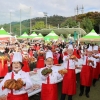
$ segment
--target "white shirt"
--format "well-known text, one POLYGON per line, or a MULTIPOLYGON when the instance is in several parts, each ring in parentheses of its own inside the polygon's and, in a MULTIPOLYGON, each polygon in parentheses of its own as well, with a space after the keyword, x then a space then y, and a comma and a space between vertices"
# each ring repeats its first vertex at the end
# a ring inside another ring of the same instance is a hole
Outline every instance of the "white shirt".
MULTIPOLYGON (((78 62, 74 61, 76 60, 69 59, 69 69, 75 69, 75 66, 78 65, 78 62)), ((64 56, 63 59, 64 63, 63 61, 64 64, 63 65, 64 68, 68 68, 68 61, 66 61, 66 58, 69 58, 68 54, 67 56, 64 56)))
POLYGON ((96 59, 92 57, 92 56, 87 58, 87 56, 83 56, 81 59, 82 59, 82 64, 85 65, 86 65, 86 59, 94 61, 94 66, 90 63, 89 67, 90 66, 93 66, 91 67, 96 68, 96 59))
POLYGON ((92 54, 95 56, 99 56, 99 58, 96 59, 95 57, 96 62, 99 62, 100 61, 100 53, 96 54, 92 54))
MULTIPOLYGON (((13 90, 13 94, 15 95, 22 94, 26 93, 26 90, 32 87, 32 84, 29 74, 21 70, 16 74, 14 71, 14 79, 16 80, 20 78, 21 78, 26 85, 27 86, 23 86, 20 90, 13 90)), ((11 79, 12 72, 8 73, 7 74, 4 78, 0 85, 0 90, 2 87, 3 86, 4 86, 5 81, 9 79, 11 79)), ((11 93, 11 90, 9 89, 7 89, 7 93, 11 93)), ((3 90, 2 89, 2 91, 3 91, 3 90)))
MULTIPOLYGON (((52 69, 52 73, 49 74, 49 76, 50 82, 49 80, 50 84, 54 84, 57 83, 58 79, 62 78, 61 74, 58 73, 58 71, 59 69, 55 66, 54 65, 50 68, 52 69)), ((47 67, 43 68, 40 70, 40 78, 42 79, 42 83, 47 84, 47 76, 42 75, 41 72, 42 70, 46 68, 47 67)))

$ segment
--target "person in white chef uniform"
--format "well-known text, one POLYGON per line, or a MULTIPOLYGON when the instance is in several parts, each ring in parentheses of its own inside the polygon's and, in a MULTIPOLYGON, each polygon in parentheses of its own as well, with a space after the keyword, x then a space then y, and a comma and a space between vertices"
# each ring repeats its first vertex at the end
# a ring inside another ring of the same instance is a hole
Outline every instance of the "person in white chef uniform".
POLYGON ((100 54, 98 50, 98 46, 96 44, 93 48, 93 57, 95 58, 96 62, 96 68, 93 68, 93 76, 92 74, 93 78, 93 86, 95 86, 96 82, 99 78, 99 65, 100 67, 99 63, 100 59, 100 54))
POLYGON ((53 56, 52 52, 48 51, 46 54, 46 60, 45 61, 46 67, 41 69, 40 72, 40 76, 42 80, 42 85, 41 96, 41 100, 58 100, 58 95, 57 84, 57 80, 60 78, 62 78, 61 74, 58 73, 58 69, 59 70, 56 66, 53 65, 53 56), (43 69, 46 69, 44 68, 52 69, 52 73, 46 75, 42 75, 42 73, 41 73, 43 69))
POLYGON ((80 68, 78 66, 78 61, 79 61, 75 55, 75 59, 74 57, 72 60, 72 56, 74 56, 73 54, 74 50, 73 45, 69 44, 68 49, 67 47, 67 51, 68 55, 64 56, 63 59, 64 62, 63 67, 69 71, 64 75, 62 85, 62 90, 61 99, 59 100, 65 100, 67 94, 68 96, 68 100, 72 100, 72 96, 76 94, 76 76, 75 69, 78 68, 76 69, 80 68))
POLYGON ((84 55, 83 53, 82 58, 83 62, 81 71, 80 76, 80 92, 79 96, 82 96, 84 92, 84 88, 86 87, 85 94, 88 99, 89 97, 90 88, 92 84, 92 79, 93 69, 97 68, 96 67, 96 59, 92 57, 93 55, 93 50, 92 46, 89 46, 88 50, 87 48, 87 53, 86 54, 88 55, 84 55))
POLYGON ((28 94, 26 90, 32 87, 32 84, 29 74, 23 71, 22 70, 22 65, 23 67, 22 60, 22 56, 20 52, 15 52, 13 57, 12 64, 12 72, 8 73, 7 74, 4 78, 0 85, 0 89, 2 86, 2 89, 7 89, 8 95, 7 96, 7 100, 28 100, 28 94), (19 90, 12 89, 4 88, 4 85, 7 80, 9 80, 10 79, 15 79, 16 80, 20 79, 21 80, 23 84, 22 88, 18 89, 19 90))

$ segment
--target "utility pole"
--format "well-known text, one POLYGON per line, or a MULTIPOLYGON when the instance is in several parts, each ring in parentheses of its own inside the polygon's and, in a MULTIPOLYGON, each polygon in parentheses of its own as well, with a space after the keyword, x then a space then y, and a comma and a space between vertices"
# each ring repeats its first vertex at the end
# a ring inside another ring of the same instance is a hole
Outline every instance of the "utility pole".
POLYGON ((78 4, 76 10, 77 12, 77 16, 79 12, 78 4))
POLYGON ((75 17, 75 22, 76 20, 76 8, 74 9, 75 17))
POLYGON ((21 35, 21 8, 20 10, 20 37, 21 35))
POLYGON ((31 33, 31 6, 30 8, 30 35, 31 33))
POLYGON ((84 13, 84 9, 83 4, 81 9, 82 15, 84 13))
POLYGON ((11 33, 11 11, 10 13, 10 35, 11 33))
POLYGON ((59 23, 58 25, 58 30, 59 28, 59 23))
POLYGON ((47 12, 44 12, 44 16, 46 17, 46 29, 47 27, 47 12))

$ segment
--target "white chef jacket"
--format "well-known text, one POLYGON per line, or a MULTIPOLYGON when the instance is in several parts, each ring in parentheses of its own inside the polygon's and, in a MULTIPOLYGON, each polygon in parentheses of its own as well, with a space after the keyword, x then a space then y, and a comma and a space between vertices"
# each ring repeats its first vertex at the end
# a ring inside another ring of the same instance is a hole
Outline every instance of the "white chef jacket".
MULTIPOLYGON (((70 59, 69 60, 69 69, 75 69, 75 66, 78 65, 78 62, 74 60, 70 59)), ((66 68, 68 67, 68 61, 66 61, 66 58, 69 58, 68 54, 67 56, 64 56, 63 59, 63 64, 64 62, 63 67, 66 68)))
POLYGON ((99 62, 100 61, 100 53, 96 54, 92 54, 95 56, 99 56, 99 58, 96 59, 95 57, 96 62, 99 62))
MULTIPOLYGON (((26 90, 32 87, 32 83, 30 78, 29 73, 25 72, 21 70, 16 74, 17 73, 13 72, 14 74, 14 79, 16 80, 20 78, 21 78, 26 85, 27 86, 23 86, 20 90, 14 90, 13 88, 13 93, 14 95, 18 95, 26 93, 26 90)), ((11 79, 12 73, 12 72, 8 73, 7 73, 3 80, 0 84, 0 88, 2 88, 3 87, 6 80, 11 79)), ((9 89, 7 89, 7 93, 11 93, 11 90, 9 89)), ((3 91, 3 90, 2 89, 2 91, 3 91)))
POLYGON ((87 56, 82 56, 81 60, 82 58, 82 64, 85 65, 86 65, 86 59, 94 61, 94 66, 90 63, 89 67, 90 66, 93 66, 91 67, 96 68, 96 59, 92 57, 92 56, 87 58, 87 56))
MULTIPOLYGON (((58 70, 57 66, 54 66, 54 65, 50 68, 52 69, 52 73, 49 74, 49 80, 50 84, 54 84, 57 83, 58 79, 62 78, 61 74, 58 73, 59 68, 58 70)), ((45 66, 45 68, 41 68, 39 74, 42 81, 42 83, 47 84, 47 76, 42 75, 41 71, 46 68, 45 66)))

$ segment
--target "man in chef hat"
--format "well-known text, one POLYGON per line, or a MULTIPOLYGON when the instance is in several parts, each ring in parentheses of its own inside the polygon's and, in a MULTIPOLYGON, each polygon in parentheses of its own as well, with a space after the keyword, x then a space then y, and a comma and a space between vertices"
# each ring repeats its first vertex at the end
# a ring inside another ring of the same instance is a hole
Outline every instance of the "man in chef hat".
POLYGON ((40 76, 42 80, 42 85, 41 96, 41 100, 58 100, 58 93, 56 92, 58 92, 57 88, 57 84, 55 83, 57 83, 57 79, 61 78, 62 77, 58 72, 58 71, 57 67, 53 65, 53 55, 51 51, 49 53, 49 50, 46 54, 46 60, 45 61, 46 67, 41 69, 40 72, 40 76), (45 69, 47 69, 45 68, 53 70, 51 71, 53 72, 45 75, 44 76, 41 72, 45 69))
POLYGON ((96 62, 96 68, 93 68, 93 85, 94 87, 97 80, 98 80, 100 71, 99 72, 100 68, 99 64, 100 58, 100 54, 98 50, 98 46, 96 44, 93 48, 93 57, 95 58, 96 62))
POLYGON ((68 48, 67 49, 67 54, 69 55, 65 55, 63 58, 63 62, 64 61, 63 67, 69 71, 64 75, 63 80, 62 87, 62 91, 61 98, 60 100, 65 100, 66 96, 67 94, 68 96, 68 100, 72 100, 72 96, 76 94, 76 76, 75 72, 76 66, 78 69, 77 64, 78 59, 76 57, 72 59, 71 56, 72 58, 73 52, 74 50, 73 45, 69 44, 68 48))
POLYGON ((87 49, 87 54, 82 56, 82 62, 83 62, 81 71, 80 76, 80 92, 79 96, 82 96, 84 92, 84 87, 86 87, 85 94, 88 99, 89 97, 90 88, 92 84, 92 72, 93 68, 96 68, 96 62, 95 58, 92 57, 93 51, 93 50, 92 46, 88 46, 90 47, 87 49))
POLYGON ((8 90, 7 100, 28 100, 28 95, 26 90, 32 87, 32 84, 29 74, 23 71, 22 70, 22 65, 23 67, 22 60, 22 56, 20 52, 15 52, 12 60, 12 65, 11 63, 12 67, 12 72, 8 73, 7 74, 4 78, 0 85, 0 87, 4 87, 4 84, 8 81, 6 80, 12 79, 16 80, 20 79, 23 84, 22 88, 18 89, 19 90, 5 88, 3 88, 8 90))

